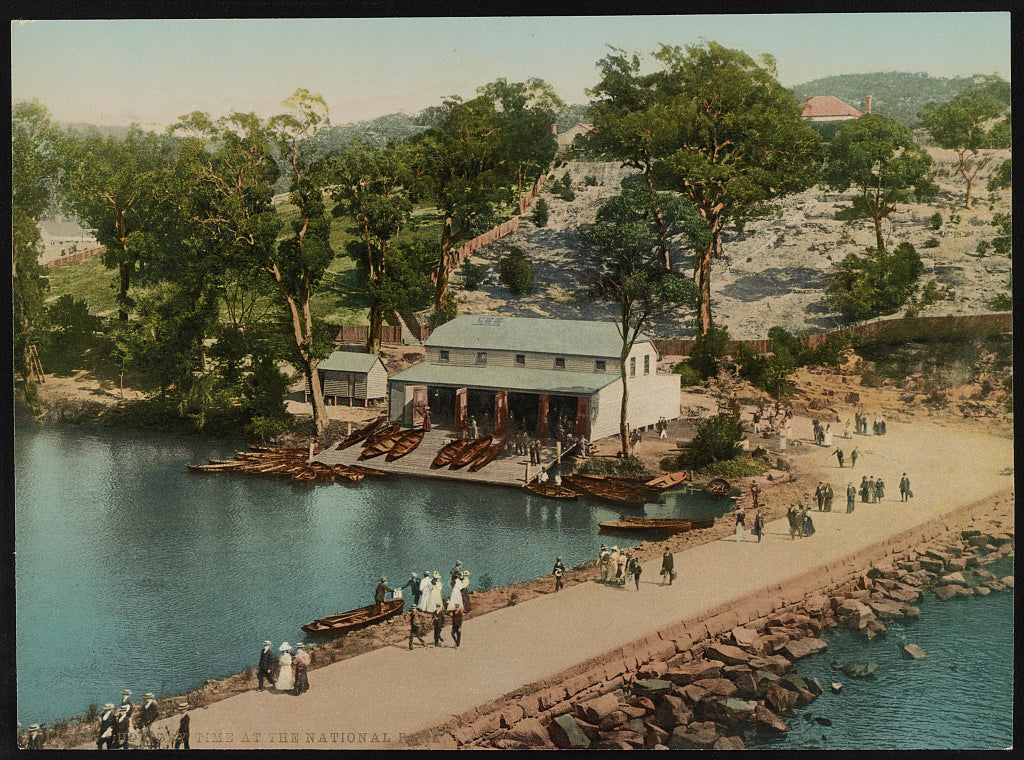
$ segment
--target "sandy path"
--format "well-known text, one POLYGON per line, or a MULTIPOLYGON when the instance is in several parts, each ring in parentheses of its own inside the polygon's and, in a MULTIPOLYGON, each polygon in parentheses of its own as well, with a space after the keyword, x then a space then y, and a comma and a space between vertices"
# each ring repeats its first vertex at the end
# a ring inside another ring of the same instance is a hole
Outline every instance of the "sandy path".
MULTIPOLYGON (((888 436, 853 438, 860 452, 857 469, 839 469, 829 449, 806 445, 800 468, 838 484, 865 474, 884 477, 888 493, 881 504, 858 504, 854 514, 845 514, 845 498, 838 493, 833 513, 813 513, 817 531, 812 538, 791 541, 784 519, 767 524, 767 537, 759 544, 730 538, 700 545, 674 555, 679 580, 671 588, 658 585, 659 561, 646 562, 639 592, 585 583, 465 622, 462 648, 454 649, 446 629, 446 647, 409 650, 402 646, 390 646, 311 672, 311 690, 302 696, 252 691, 192 712, 192 748, 384 748, 402 741, 401 736, 436 724, 457 713, 718 604, 794 576, 972 501, 1012 488, 1013 449, 1011 440, 932 423, 890 424, 888 436), (915 498, 900 504, 897 484, 904 469, 910 475, 915 498)), ((801 419, 794 432, 798 438, 809 436, 810 422, 801 419)), ((176 727, 177 716, 158 723, 176 727)))

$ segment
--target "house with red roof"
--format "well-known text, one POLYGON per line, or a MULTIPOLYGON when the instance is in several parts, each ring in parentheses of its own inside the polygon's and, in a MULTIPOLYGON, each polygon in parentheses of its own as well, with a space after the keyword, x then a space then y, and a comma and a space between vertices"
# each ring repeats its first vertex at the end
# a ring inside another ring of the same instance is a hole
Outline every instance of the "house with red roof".
MULTIPOLYGON (((862 113, 833 95, 814 96, 805 101, 802 108, 801 116, 811 121, 818 122, 844 121, 859 118, 862 113)), ((870 96, 867 98, 867 113, 870 113, 870 96)))

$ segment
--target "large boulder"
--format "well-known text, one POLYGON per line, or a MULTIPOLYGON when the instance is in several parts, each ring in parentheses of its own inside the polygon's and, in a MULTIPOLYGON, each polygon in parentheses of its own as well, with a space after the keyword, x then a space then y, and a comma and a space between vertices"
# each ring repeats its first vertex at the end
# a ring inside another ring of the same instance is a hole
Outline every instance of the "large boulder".
POLYGON ((731 632, 731 636, 734 643, 738 646, 760 652, 764 650, 764 645, 759 634, 753 629, 742 627, 736 627, 731 632))
POLYGON ((710 749, 719 738, 714 721, 703 722, 691 723, 685 726, 676 727, 673 731, 668 743, 669 749, 710 749))
POLYGON ((674 688, 673 682, 661 679, 646 679, 646 680, 634 682, 632 686, 633 693, 640 696, 645 696, 652 699, 670 693, 674 688))
POLYGON ((867 605, 855 599, 846 599, 835 611, 835 617, 841 626, 856 629, 864 628, 869 620, 873 617, 873 613, 867 605))
POLYGON ((868 605, 878 618, 882 620, 892 620, 904 618, 901 610, 898 602, 890 600, 880 600, 878 601, 869 601, 868 605))
POLYGON ((764 649, 768 654, 772 654, 778 651, 789 641, 791 637, 788 631, 778 630, 778 631, 770 633, 762 639, 764 649))
POLYGON ((689 724, 693 719, 693 712, 681 697, 673 695, 666 695, 661 700, 653 716, 653 722, 668 731, 672 731, 677 726, 689 724))
POLYGON ((931 557, 923 557, 918 560, 923 570, 935 573, 940 572, 944 569, 945 565, 943 560, 931 557))
POLYGON ((756 670, 762 670, 779 675, 789 672, 792 668, 792 662, 781 654, 774 654, 770 656, 757 658, 752 658, 749 662, 750 667, 756 670))
POLYGON ((817 638, 805 638, 788 642, 782 649, 782 654, 791 660, 796 660, 825 650, 828 646, 825 640, 817 638))
POLYGON ((563 749, 574 748, 580 749, 589 747, 591 740, 571 715, 566 714, 556 718, 549 726, 549 736, 556 746, 563 749))
POLYGON ((738 692, 746 696, 755 696, 759 694, 757 682, 752 672, 747 671, 738 675, 733 681, 738 692))
POLYGON ((712 748, 716 750, 743 750, 745 747, 743 740, 740 736, 722 736, 717 739, 712 748))
POLYGON ((576 709, 579 717, 586 721, 594 724, 598 724, 607 716, 619 708, 619 701, 614 693, 609 693, 576 705, 576 709))
POLYGON ((710 695, 719 696, 730 696, 736 693, 737 688, 734 682, 725 678, 709 678, 696 681, 693 685, 703 689, 710 695))
POLYGON ((941 600, 945 601, 957 596, 957 587, 953 585, 936 586, 933 590, 936 596, 941 600))
POLYGON ((838 663, 833 663, 832 667, 841 671, 849 677, 867 677, 873 675, 879 665, 871 661, 855 661, 840 664, 838 663))
POLYGON ((967 581, 961 571, 946 574, 940 577, 940 581, 945 584, 954 584, 964 586, 968 585, 967 581))
POLYGON ((666 731, 656 724, 649 721, 644 723, 645 727, 644 740, 644 749, 653 749, 657 744, 665 745, 670 733, 666 731))
POLYGON ((872 619, 861 631, 865 638, 872 639, 878 636, 886 634, 888 630, 882 622, 876 619, 872 619))
POLYGON ((668 668, 667 662, 659 661, 653 661, 640 667, 637 673, 637 677, 641 679, 654 678, 663 678, 664 674, 668 668))
POLYGON ((921 596, 919 591, 908 587, 900 586, 886 592, 885 596, 899 603, 908 603, 916 601, 921 596))
POLYGON ((714 643, 709 646, 704 655, 709 660, 719 661, 727 665, 732 665, 743 664, 749 661, 751 655, 740 648, 724 644, 714 643))
POLYGON ((707 695, 707 691, 700 687, 694 684, 690 684, 676 689, 675 694, 683 698, 689 705, 694 705, 707 695))
POLYGON ((685 685, 699 680, 703 678, 714 678, 720 676, 722 664, 717 661, 699 659, 691 662, 672 666, 664 673, 664 679, 679 685, 685 685))
POLYGON ((734 725, 745 721, 751 717, 757 704, 756 702, 726 697, 715 697, 703 700, 698 707, 705 720, 712 720, 719 724, 734 725))
POLYGON ((604 716, 597 722, 597 726, 600 731, 609 731, 626 723, 631 717, 621 709, 616 709, 604 716))
POLYGON ((536 718, 528 718, 517 723, 506 732, 505 737, 530 747, 536 747, 553 748, 555 745, 551 739, 548 732, 536 718))
POLYGON ((907 643, 901 650, 905 658, 916 659, 924 657, 926 652, 917 645, 912 643, 907 643))
POLYGON ((788 725, 778 716, 768 708, 766 706, 758 704, 753 711, 752 722, 759 728, 770 732, 781 733, 789 731, 788 725))
POLYGON ((953 571, 964 571, 968 566, 967 558, 963 557, 952 557, 946 564, 946 569, 953 571))
POLYGON ((797 704, 799 697, 797 693, 776 683, 772 683, 768 685, 765 694, 765 701, 776 713, 784 713, 793 709, 797 704))

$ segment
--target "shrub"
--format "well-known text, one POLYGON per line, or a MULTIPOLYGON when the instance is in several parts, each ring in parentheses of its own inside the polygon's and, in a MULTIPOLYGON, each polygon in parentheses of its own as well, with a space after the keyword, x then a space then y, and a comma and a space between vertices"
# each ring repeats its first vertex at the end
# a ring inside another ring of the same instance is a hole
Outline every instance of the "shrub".
POLYGON ((752 348, 746 345, 741 345, 739 353, 740 376, 755 386, 764 390, 777 397, 788 395, 795 385, 787 379, 797 365, 789 351, 780 347, 777 353, 766 355, 760 355, 752 348))
POLYGON ((924 242, 923 247, 927 249, 938 248, 940 245, 940 241, 935 237, 930 237, 924 242))
POLYGON ((763 461, 745 454, 734 459, 710 463, 695 473, 695 477, 705 477, 738 478, 761 475, 769 469, 769 465, 763 461))
POLYGON ((1012 307, 1012 300, 1007 293, 1001 293, 989 302, 989 306, 995 311, 1010 311, 1012 307))
POLYGON ((995 253, 1002 255, 1011 255, 1012 246, 1010 237, 999 237, 992 240, 995 253))
POLYGON ((823 343, 811 351, 809 364, 837 367, 841 364, 845 351, 850 347, 852 342, 850 337, 841 335, 828 335, 823 343))
POLYGON ((986 253, 990 247, 990 242, 983 240, 978 242, 976 249, 976 254, 982 255, 986 253))
POLYGON ((533 292, 532 265, 525 255, 519 248, 513 247, 508 255, 501 259, 499 267, 499 279, 516 297, 533 292))
POLYGON ((914 290, 923 268, 919 254, 911 244, 905 242, 899 244, 891 254, 875 251, 862 258, 852 254, 846 257, 832 276, 826 290, 826 304, 841 313, 849 321, 857 321, 892 313, 905 303, 914 290))
POLYGON ((648 474, 637 457, 628 456, 621 458, 599 458, 587 459, 580 464, 576 471, 582 474, 591 474, 637 476, 643 476, 648 474))
POLYGON ((597 186, 598 182, 596 178, 592 175, 586 175, 584 178, 584 185, 589 187, 590 186, 597 186))
POLYGON ((548 205, 545 199, 539 197, 534 206, 530 218, 534 225, 538 227, 545 227, 548 221, 549 213, 548 205))
POLYGON ((929 218, 929 226, 933 231, 937 231, 941 227, 942 223, 942 217, 941 213, 937 212, 929 218))
POLYGON ((690 447, 680 457, 680 465, 694 469, 699 469, 715 462, 734 459, 743 452, 740 443, 745 437, 745 432, 740 421, 730 413, 722 413, 698 422, 697 432, 690 447))
POLYGON ((720 363, 720 359, 728 354, 731 342, 728 327, 713 327, 696 340, 688 360, 691 367, 695 370, 705 379, 717 375, 720 363))
POLYGON ((467 290, 475 290, 481 282, 483 274, 482 267, 467 260, 460 266, 460 273, 463 278, 463 287, 467 290))
POLYGON ((1007 159, 989 179, 985 188, 990 192, 1011 187, 1011 177, 1012 173, 1011 166, 1011 159, 1007 159))
POLYGON ((687 387, 701 384, 703 381, 701 374, 690 365, 688 361, 682 361, 672 367, 672 372, 680 376, 680 387, 687 387))

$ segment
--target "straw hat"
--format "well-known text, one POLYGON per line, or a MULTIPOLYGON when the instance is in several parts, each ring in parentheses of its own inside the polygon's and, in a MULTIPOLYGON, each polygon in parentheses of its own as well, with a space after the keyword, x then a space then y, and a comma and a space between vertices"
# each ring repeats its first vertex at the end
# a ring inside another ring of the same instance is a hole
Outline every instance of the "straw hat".
POLYGON ((263 646, 272 646, 272 641, 268 640, 266 640, 263 642, 263 646))
POLYGON ((104 710, 113 710, 116 706, 112 703, 106 703, 104 706, 104 710))
POLYGON ((288 651, 292 649, 291 645, 287 642, 283 642, 279 648, 279 651, 288 651))
POLYGON ((382 583, 386 583, 387 581, 387 580, 386 576, 381 576, 380 578, 380 582, 382 583))
POLYGON ((121 692, 122 696, 131 696, 132 692, 128 689, 125 689, 121 692))
POLYGON ((415 579, 418 577, 417 573, 413 572, 409 574, 411 579, 415 579))
POLYGON ((30 731, 36 731, 40 730, 40 725, 38 724, 32 724, 29 728, 30 731))
POLYGON ((304 644, 300 642, 301 643, 297 643, 296 648, 297 649, 304 649, 305 647, 305 645, 304 644))
POLYGON ((435 579, 439 579, 440 577, 440 573, 435 571, 432 576, 435 579))
POLYGON ((177 707, 181 709, 188 709, 189 706, 187 702, 182 701, 177 703, 177 707))
POLYGON ((146 699, 151 699, 155 698, 153 693, 146 692, 148 693, 143 694, 143 698, 146 699))

